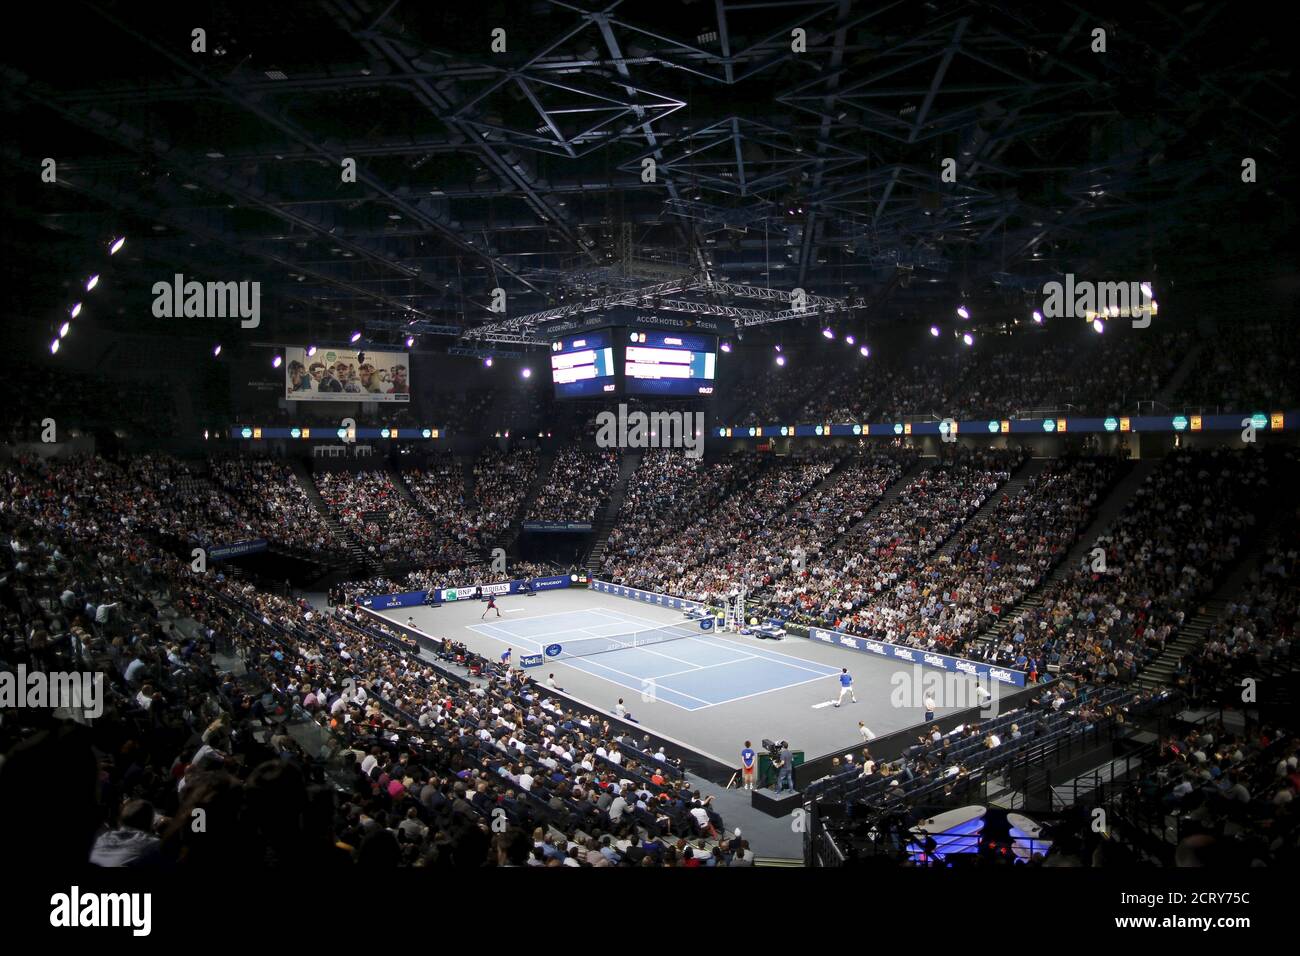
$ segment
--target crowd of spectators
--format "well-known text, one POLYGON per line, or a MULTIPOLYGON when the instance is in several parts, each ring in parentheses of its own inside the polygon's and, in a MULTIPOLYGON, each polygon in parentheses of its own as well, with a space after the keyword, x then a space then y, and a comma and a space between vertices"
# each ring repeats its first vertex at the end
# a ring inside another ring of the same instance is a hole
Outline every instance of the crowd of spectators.
POLYGON ((525 521, 592 523, 606 503, 619 475, 620 457, 616 451, 590 451, 568 444, 557 452, 551 470, 528 509, 525 521))
POLYGON ((261 518, 260 534, 268 539, 307 550, 337 552, 343 547, 332 528, 317 510, 288 463, 265 458, 232 456, 210 459, 209 466, 213 480, 236 501, 261 518))
POLYGON ((331 471, 315 473, 314 480, 322 498, 336 515, 343 526, 370 556, 386 564, 418 564, 423 565, 463 563, 468 555, 462 544, 449 536, 429 514, 414 505, 402 495, 386 471, 372 470, 359 472, 331 471))
POLYGON ((687 784, 677 763, 648 742, 578 709, 523 677, 445 641, 438 656, 420 657, 407 641, 343 608, 329 613, 218 575, 199 575, 137 534, 149 505, 130 493, 130 484, 92 459, 51 466, 32 457, 4 466, 0 521, 8 546, 0 555, 0 600, 7 638, 0 648, 4 665, 99 667, 108 675, 104 713, 88 726, 59 723, 43 710, 0 723, 0 805, 10 817, 29 805, 38 780, 59 826, 22 828, 9 847, 56 865, 167 866, 394 866, 752 866, 754 855, 740 836, 728 837, 710 799, 687 784), (248 669, 240 677, 217 663, 234 653, 248 669), (192 827, 199 810, 209 825, 192 827))
POLYGON ((1179 451, 1165 458, 1097 541, 1098 549, 1084 556, 1061 580, 1049 583, 1039 604, 1014 616, 1006 637, 997 642, 970 642, 960 649, 968 655, 1007 664, 1024 658, 1043 661, 1049 673, 1069 674, 1093 683, 1132 682, 1143 666, 1162 653, 1171 637, 1218 582, 1256 522, 1254 509, 1272 493, 1268 459, 1260 451, 1215 451, 1179 451))
POLYGON ((486 545, 498 542, 517 516, 521 505, 536 476, 539 458, 538 450, 530 447, 517 448, 506 451, 494 448, 485 451, 474 461, 472 495, 478 514, 480 537, 486 545))

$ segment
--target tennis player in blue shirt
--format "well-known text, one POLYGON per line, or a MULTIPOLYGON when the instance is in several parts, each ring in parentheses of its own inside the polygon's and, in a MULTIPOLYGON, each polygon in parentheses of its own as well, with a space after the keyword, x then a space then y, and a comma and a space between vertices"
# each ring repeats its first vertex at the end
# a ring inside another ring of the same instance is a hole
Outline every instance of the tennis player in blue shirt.
POLYGON ((848 672, 847 668, 842 668, 842 672, 839 676, 839 680, 841 687, 839 698, 835 701, 834 706, 839 707, 843 701, 846 694, 850 696, 852 703, 856 703, 856 696, 853 689, 853 680, 848 672))

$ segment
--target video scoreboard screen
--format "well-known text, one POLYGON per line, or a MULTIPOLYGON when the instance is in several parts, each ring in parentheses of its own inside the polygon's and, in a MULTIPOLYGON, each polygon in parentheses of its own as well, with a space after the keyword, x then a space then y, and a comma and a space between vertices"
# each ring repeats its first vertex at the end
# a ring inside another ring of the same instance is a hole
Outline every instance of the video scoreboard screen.
POLYGON ((645 330, 629 331, 625 355, 626 393, 634 395, 687 396, 713 395, 716 373, 717 337, 703 334, 645 330))
POLYGON ((565 337, 552 342, 551 368, 556 398, 570 398, 592 396, 616 392, 617 386, 612 334, 610 330, 603 329, 565 337))

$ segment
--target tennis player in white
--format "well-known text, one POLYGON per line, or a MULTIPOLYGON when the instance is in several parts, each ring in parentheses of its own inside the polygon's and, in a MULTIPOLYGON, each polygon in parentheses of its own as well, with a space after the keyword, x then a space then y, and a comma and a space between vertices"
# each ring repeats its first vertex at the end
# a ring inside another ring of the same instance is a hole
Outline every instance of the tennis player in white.
POLYGON ((834 703, 834 707, 839 707, 843 701, 846 694, 849 695, 852 703, 856 703, 856 696, 853 689, 853 679, 849 674, 847 668, 842 668, 842 672, 839 676, 839 680, 841 687, 839 697, 834 703))

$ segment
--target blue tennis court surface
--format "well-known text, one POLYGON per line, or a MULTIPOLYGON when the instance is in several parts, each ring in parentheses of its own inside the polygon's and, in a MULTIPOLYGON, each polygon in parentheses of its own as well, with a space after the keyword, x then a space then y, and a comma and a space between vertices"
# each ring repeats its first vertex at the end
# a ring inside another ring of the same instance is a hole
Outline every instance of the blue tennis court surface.
MULTIPOLYGON (((583 657, 566 658, 555 661, 634 691, 644 700, 665 701, 686 710, 702 709, 814 681, 825 681, 828 695, 833 695, 831 678, 840 673, 838 668, 701 632, 701 635, 640 647, 619 649, 583 657)), ((590 638, 615 637, 637 629, 663 627, 663 623, 609 608, 590 608, 509 620, 502 618, 473 625, 469 628, 514 649, 516 661, 520 654, 540 654, 547 645, 590 638)))

